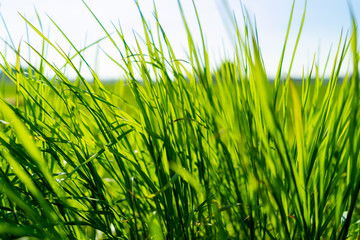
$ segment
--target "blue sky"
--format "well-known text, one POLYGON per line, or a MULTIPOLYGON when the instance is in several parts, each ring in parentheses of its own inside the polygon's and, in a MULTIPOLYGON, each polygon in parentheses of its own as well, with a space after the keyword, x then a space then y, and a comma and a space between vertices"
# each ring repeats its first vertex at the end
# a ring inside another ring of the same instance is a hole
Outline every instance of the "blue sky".
MULTIPOLYGON (((54 26, 49 22, 48 15, 54 20, 78 48, 82 47, 104 36, 103 32, 84 5, 80 0, 64 0, 60 1, 40 0, 3 0, 0 6, 0 11, 10 33, 12 41, 17 48, 21 41, 21 52, 25 57, 29 55, 25 42, 28 42, 37 49, 41 50, 41 39, 30 29, 28 39, 24 21, 18 13, 24 16, 35 25, 39 26, 35 11, 39 13, 44 31, 49 37, 66 51, 70 50, 69 46, 54 26)), ((360 1, 354 0, 309 0, 307 6, 306 18, 292 72, 292 76, 301 76, 303 69, 307 74, 315 53, 321 73, 324 69, 324 63, 331 48, 330 63, 333 58, 343 29, 344 34, 351 31, 351 25, 348 1, 352 4, 355 17, 359 20, 360 16, 360 1)), ((292 4, 291 0, 243 0, 242 2, 251 16, 255 16, 259 35, 259 39, 267 73, 271 76, 275 75, 283 45, 292 4)), ((212 66, 216 66, 226 54, 230 56, 233 52, 232 33, 224 24, 223 0, 195 0, 210 54, 212 66)), ((107 0, 97 1, 85 1, 110 32, 114 30, 110 22, 120 23, 130 44, 134 45, 132 36, 134 31, 141 35, 142 28, 140 19, 134 2, 130 0, 107 0)), ((159 18, 179 58, 186 59, 186 53, 187 39, 178 8, 177 0, 155 0, 159 14, 159 18)), ((86 60, 95 68, 102 79, 117 78, 121 75, 121 70, 94 46, 85 53, 86 60)), ((296 39, 306 1, 297 0, 295 6, 295 10, 292 29, 290 35, 287 55, 285 59, 286 64, 290 61, 290 55, 296 39)), ((191 0, 181 0, 182 4, 193 33, 198 37, 198 32, 191 0)), ((153 25, 153 3, 149 0, 139 0, 141 8, 147 20, 153 25)), ((241 25, 241 14, 240 1, 228 0, 231 9, 241 25)), ((100 47, 120 62, 120 57, 108 41, 103 41, 100 47)), ((59 67, 65 62, 56 53, 48 48, 48 58, 59 67)), ((14 55, 1 40, 0 45, 0 52, 5 53, 8 61, 14 61, 14 55)), ((11 42, 3 23, 0 22, 0 37, 6 41, 11 42)), ((34 53, 30 53, 31 62, 38 62, 34 53)), ((343 73, 346 72, 347 62, 344 66, 343 73)), ((285 64, 284 74, 289 66, 285 64)), ((330 65, 326 74, 332 69, 330 65)), ((197 37, 199 43, 201 39, 197 37)))

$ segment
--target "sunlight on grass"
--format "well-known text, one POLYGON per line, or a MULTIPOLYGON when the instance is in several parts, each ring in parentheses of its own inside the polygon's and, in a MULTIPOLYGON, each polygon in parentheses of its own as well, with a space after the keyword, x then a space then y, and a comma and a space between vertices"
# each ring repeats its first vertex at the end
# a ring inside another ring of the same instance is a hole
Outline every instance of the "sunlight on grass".
POLYGON ((77 54, 71 55, 47 38, 39 28, 23 17, 28 26, 44 40, 40 51, 29 45, 30 50, 41 60, 38 66, 21 56, 25 44, 12 51, 18 57, 15 66, 8 62, 2 53, 4 63, 0 68, 14 84, 0 84, 0 238, 7 239, 26 237, 33 239, 199 239, 282 239, 357 239, 360 235, 358 194, 360 190, 359 157, 360 126, 359 97, 359 54, 355 19, 352 35, 340 38, 335 59, 328 60, 334 71, 326 84, 315 61, 309 74, 304 76, 301 85, 290 80, 291 66, 301 34, 305 10, 287 76, 281 78, 287 39, 290 31, 292 12, 276 79, 271 83, 264 68, 256 31, 245 11, 242 20, 245 31, 241 32, 237 21, 233 21, 237 37, 236 52, 217 69, 210 68, 208 50, 199 19, 198 23, 203 45, 196 47, 179 0, 179 5, 188 39, 188 59, 177 59, 160 22, 152 29, 139 11, 144 28, 142 38, 135 36, 137 43, 135 47, 129 46, 120 26, 107 30, 84 2, 85 6, 103 30, 108 39, 119 52, 122 62, 111 59, 125 71, 124 82, 107 85, 100 80, 83 55, 86 48, 79 50, 53 21, 55 28, 62 33, 77 54), (62 69, 48 61, 43 49, 52 48, 63 57, 65 63, 62 69), (340 69, 347 54, 352 54, 353 69, 340 83, 340 69), (75 57, 80 57, 93 76, 93 82, 86 81, 73 61, 75 57), (77 79, 73 82, 64 74, 67 67, 77 72, 77 79), (54 73, 54 78, 46 78, 45 67, 54 73))

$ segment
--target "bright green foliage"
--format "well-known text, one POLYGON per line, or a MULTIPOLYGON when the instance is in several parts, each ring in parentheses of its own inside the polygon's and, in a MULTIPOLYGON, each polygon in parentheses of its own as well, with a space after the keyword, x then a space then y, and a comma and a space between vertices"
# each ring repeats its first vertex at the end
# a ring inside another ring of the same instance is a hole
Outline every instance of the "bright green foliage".
POLYGON ((0 237, 5 239, 27 236, 37 239, 224 239, 355 239, 360 235, 358 197, 360 188, 359 157, 360 130, 358 52, 355 23, 350 41, 340 41, 329 82, 325 85, 316 65, 314 74, 305 75, 300 92, 290 78, 280 79, 286 40, 274 85, 269 82, 263 65, 256 33, 244 13, 245 34, 235 27, 238 39, 235 55, 216 70, 211 68, 203 34, 199 23, 203 46, 199 49, 195 44, 184 15, 183 20, 188 39, 188 62, 178 60, 159 21, 155 29, 151 29, 141 14, 143 20, 145 48, 138 37, 135 49, 128 45, 120 27, 114 25, 116 36, 103 29, 108 38, 118 50, 123 62, 116 62, 125 72, 126 84, 120 82, 111 91, 104 86, 82 56, 84 49, 77 49, 64 34, 76 52, 75 56, 70 56, 44 36, 41 31, 25 19, 29 26, 43 38, 44 44, 55 49, 66 61, 64 68, 59 68, 48 62, 43 50, 39 51, 29 46, 41 59, 40 67, 34 66, 21 56, 20 47, 14 50, 17 57, 16 66, 11 66, 2 53, 5 64, 0 67, 16 85, 16 101, 13 105, 0 97, 0 237), (353 73, 338 87, 339 71, 349 47, 353 56, 353 73), (93 74, 93 84, 88 83, 72 61, 76 56, 81 58, 83 63, 93 74), (71 68, 79 74, 76 82, 71 82, 62 71, 66 68, 71 68), (44 77, 44 65, 55 73, 53 80, 44 77), (19 63, 21 59, 29 64, 24 70, 19 63), (138 74, 143 82, 135 80, 138 74))

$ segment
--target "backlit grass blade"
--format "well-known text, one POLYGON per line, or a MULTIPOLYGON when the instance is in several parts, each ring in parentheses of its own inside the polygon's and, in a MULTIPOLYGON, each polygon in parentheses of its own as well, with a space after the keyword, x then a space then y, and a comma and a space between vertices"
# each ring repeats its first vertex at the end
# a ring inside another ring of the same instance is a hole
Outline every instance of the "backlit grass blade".
POLYGON ((51 186, 57 193, 60 198, 64 197, 64 193, 53 178, 52 178, 51 174, 48 169, 47 165, 42 156, 36 144, 28 130, 15 114, 13 110, 2 100, 0 99, 1 110, 3 115, 7 116, 7 117, 13 126, 19 140, 22 144, 32 159, 38 166, 51 186))

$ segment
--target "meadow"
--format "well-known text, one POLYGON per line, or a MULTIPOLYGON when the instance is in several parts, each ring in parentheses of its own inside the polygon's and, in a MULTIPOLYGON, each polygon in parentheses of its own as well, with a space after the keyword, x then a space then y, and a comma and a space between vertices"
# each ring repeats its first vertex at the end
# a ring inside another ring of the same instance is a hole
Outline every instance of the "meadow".
MULTIPOLYGON (((360 235, 360 207, 358 199, 360 187, 359 156, 360 125, 359 96, 359 53, 355 20, 351 36, 341 36, 334 61, 326 64, 333 70, 327 83, 315 62, 310 73, 304 76, 301 85, 297 86, 290 78, 292 60, 287 76, 283 77, 283 59, 290 28, 291 17, 276 78, 270 82, 262 62, 255 28, 244 12, 244 32, 233 22, 237 34, 236 53, 218 68, 211 68, 200 22, 198 22, 204 45, 196 47, 180 5, 188 40, 188 59, 179 61, 159 21, 155 29, 151 29, 142 15, 146 48, 139 44, 135 47, 130 46, 120 28, 103 29, 108 38, 119 51, 123 62, 114 62, 125 71, 124 80, 110 87, 105 86, 83 56, 84 49, 78 49, 68 40, 77 54, 69 55, 45 36, 35 25, 24 18, 30 29, 38 33, 47 45, 63 56, 67 66, 77 72, 77 81, 71 81, 61 70, 48 61, 43 51, 28 46, 42 61, 36 66, 22 56, 19 49, 12 49, 18 61, 10 64, 4 55, 1 69, 13 83, 11 93, 14 100, 11 104, 5 99, 7 84, 2 84, 0 102, 0 239, 13 239, 25 237, 29 239, 358 239, 360 235), (92 73, 93 81, 88 83, 72 60, 79 56, 92 73), (352 55, 352 69, 340 83, 339 75, 345 56, 352 55), (43 71, 46 66, 55 76, 49 79, 43 71), (108 32, 116 30, 116 37, 108 32)), ((302 29, 301 25, 293 52, 294 57, 302 29)))

